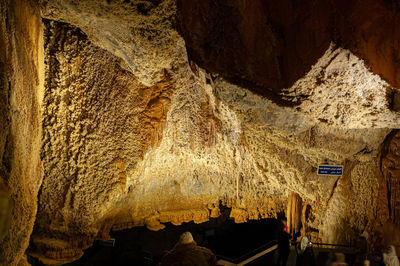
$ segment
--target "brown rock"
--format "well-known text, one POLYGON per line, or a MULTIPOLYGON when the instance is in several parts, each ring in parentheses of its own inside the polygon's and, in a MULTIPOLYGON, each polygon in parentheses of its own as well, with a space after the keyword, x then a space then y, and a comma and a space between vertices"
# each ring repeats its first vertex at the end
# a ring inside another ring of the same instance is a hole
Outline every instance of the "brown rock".
POLYGON ((251 88, 261 95, 266 96, 280 104, 290 104, 279 97, 281 89, 285 87, 289 87, 298 79, 303 76, 324 52, 328 47, 331 40, 330 16, 322 15, 329 13, 330 6, 329 1, 309 1, 298 3, 291 1, 208 1, 178 1, 178 14, 180 30, 185 40, 189 57, 202 67, 213 73, 218 73, 234 83, 251 88))
POLYGON ((394 1, 355 0, 351 1, 286 1, 205 1, 201 0, 187 1, 178 1, 178 17, 180 31, 186 42, 189 57, 201 66, 211 72, 220 74, 227 79, 237 84, 244 86, 281 104, 287 105, 299 103, 288 102, 280 97, 281 89, 290 87, 300 78, 307 73, 328 48, 330 41, 348 49, 366 62, 367 67, 390 83, 394 87, 400 88, 400 76, 398 75, 400 51, 399 37, 400 31, 396 26, 400 23, 398 14, 399 4, 394 1))
POLYGON ((4 183, 3 179, 1 177, 0 180, 0 242, 8 232, 8 231, 10 227, 12 218, 13 204, 8 190, 4 183))
POLYGON ((41 107, 44 75, 43 66, 43 39, 42 22, 36 1, 15 0, 17 1, 1 0, 0 5, 0 122, 0 153, 1 157, 0 168, 0 178, 4 179, 9 191, 10 196, 14 204, 14 208, 11 214, 11 226, 0 243, 0 265, 26 265, 25 251, 28 246, 36 215, 37 205, 37 197, 41 182, 42 169, 40 160, 41 118, 41 107))
POLYGON ((212 252, 212 251, 204 247, 198 246, 189 232, 185 232, 187 233, 182 234, 180 241, 176 244, 174 248, 166 253, 162 258, 160 263, 157 265, 162 266, 174 266, 185 265, 208 266, 214 266, 218 265, 216 257, 212 252), (187 238, 186 234, 191 236, 188 237, 192 239, 183 239, 186 241, 182 241, 182 237, 187 238))
POLYGON ((398 6, 388 1, 308 1, 304 4, 293 1, 180 1, 167 0, 159 1, 109 1, 39 0, 43 17, 68 23, 45 20, 45 35, 42 41, 42 22, 35 2, 1 0, 0 123, 5 126, 0 129, 0 172, 14 201, 13 224, 0 245, 0 259, 11 265, 22 263, 35 217, 37 199, 39 204, 29 253, 49 264, 57 264, 78 259, 94 239, 107 239, 109 231, 144 225, 153 230, 161 230, 168 221, 176 225, 191 221, 200 223, 219 215, 219 205, 232 207, 231 216, 237 222, 274 216, 287 207, 290 194, 295 193, 289 205, 295 228, 301 218, 308 223, 305 231, 317 240, 347 244, 363 230, 373 228, 375 223, 383 224, 389 213, 391 218, 397 217, 396 178, 399 174, 397 141, 388 137, 389 149, 380 162, 381 145, 392 128, 397 128, 400 122, 396 94, 397 33, 390 25, 396 25, 398 6), (343 176, 317 176, 316 169, 321 163, 342 164, 345 170, 343 176), (259 95, 264 95, 282 105, 297 106, 293 108, 280 106, 259 95), (310 213, 299 211, 299 198, 310 213), (394 190, 386 190, 386 184, 393 185, 394 190), (178 23, 182 36, 175 29, 178 23))

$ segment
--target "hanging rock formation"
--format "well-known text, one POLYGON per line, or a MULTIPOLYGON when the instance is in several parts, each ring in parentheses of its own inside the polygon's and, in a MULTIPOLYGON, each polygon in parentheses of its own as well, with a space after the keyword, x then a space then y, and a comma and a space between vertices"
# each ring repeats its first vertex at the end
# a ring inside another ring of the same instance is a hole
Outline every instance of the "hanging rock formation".
POLYGON ((332 128, 289 108, 281 107, 249 91, 212 76, 194 64, 183 66, 176 72, 164 70, 164 79, 150 87, 143 85, 129 72, 122 68, 120 59, 91 43, 85 34, 73 26, 48 20, 45 29, 46 75, 44 107, 42 159, 44 168, 44 176, 39 201, 40 205, 30 253, 48 264, 78 259, 94 239, 107 238, 109 231, 144 225, 153 230, 163 229, 165 221, 176 225, 193 220, 199 223, 218 216, 220 204, 232 207, 231 216, 238 222, 273 216, 277 211, 286 209, 286 198, 294 190, 314 209, 315 218, 308 226, 322 230, 316 237, 344 238, 342 224, 327 217, 341 215, 345 220, 357 215, 367 218, 351 222, 358 228, 364 228, 375 213, 372 207, 378 196, 373 194, 373 184, 377 182, 374 173, 378 149, 389 129, 348 129, 332 128), (348 170, 343 178, 316 176, 316 166, 322 162, 344 165, 348 170), (350 207, 348 182, 354 182, 365 194, 356 209, 350 207))
POLYGON ((398 225, 397 200, 397 133, 391 130, 400 126, 398 60, 398 30, 388 25, 398 25, 398 5, 389 1, 309 1, 301 5, 295 1, 205 1, 39 0, 39 8, 36 2, 1 0, 1 54, 0 121, 4 126, 0 131, 0 175, 7 187, 15 206, 12 216, 13 223, 0 244, 0 260, 12 266, 24 262, 24 254, 31 236, 28 253, 48 264, 58 264, 78 259, 95 239, 107 239, 110 231, 142 226, 158 231, 168 222, 177 225, 191 221, 200 223, 219 215, 221 205, 231 208, 230 216, 238 222, 275 216, 279 211, 288 210, 295 232, 302 221, 304 231, 314 240, 348 244, 364 230, 374 233, 389 220, 396 230, 398 225), (344 165, 343 176, 317 176, 319 164, 344 165))
POLYGON ((287 216, 287 222, 289 230, 292 236, 293 235, 299 232, 301 228, 302 224, 303 208, 303 203, 301 197, 296 193, 291 193, 288 199, 287 216))
POLYGON ((400 75, 398 74, 400 53, 400 31, 397 26, 400 22, 399 3, 395 1, 356 0, 348 1, 317 0, 305 1, 284 0, 280 1, 226 1, 196 0, 190 1, 178 0, 178 15, 179 27, 186 43, 189 56, 201 66, 234 82, 250 88, 280 104, 287 105, 300 104, 301 100, 295 103, 286 101, 279 94, 285 88, 291 87, 297 80, 304 76, 326 51, 332 42, 349 49, 358 57, 363 60, 374 73, 378 74, 396 88, 400 88, 400 75))

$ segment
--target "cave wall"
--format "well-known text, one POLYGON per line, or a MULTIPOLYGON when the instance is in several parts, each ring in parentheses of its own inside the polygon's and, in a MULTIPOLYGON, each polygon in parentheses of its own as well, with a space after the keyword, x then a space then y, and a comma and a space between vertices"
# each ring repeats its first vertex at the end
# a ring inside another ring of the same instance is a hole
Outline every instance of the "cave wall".
POLYGON ((74 0, 39 0, 43 17, 63 22, 67 22, 82 29, 89 37, 94 44, 109 51, 116 56, 123 59, 124 67, 134 74, 137 79, 145 85, 149 86, 163 79, 163 69, 176 68, 179 63, 178 59, 184 51, 177 43, 181 38, 174 28, 176 8, 175 0, 137 1, 88 0, 84 1, 74 0))
POLYGON ((400 164, 399 166, 400 160, 400 131, 396 131, 391 134, 388 138, 387 146, 385 152, 384 156, 382 160, 382 171, 385 178, 386 185, 387 189, 387 195, 389 216, 391 221, 399 226, 400 222, 400 203, 399 205, 400 197, 400 181, 400 164))
MULTIPOLYGON (((303 221, 313 240, 347 244, 363 230, 375 230, 375 224, 384 227, 388 213, 385 201, 387 186, 396 174, 390 155, 385 157, 386 169, 382 174, 379 163, 381 145, 389 132, 400 124, 399 113, 393 103, 396 87, 397 30, 375 34, 374 25, 395 25, 398 6, 390 1, 378 1, 367 8, 359 8, 360 1, 350 2, 345 13, 341 1, 310 1, 303 6, 294 1, 267 2, 255 1, 142 1, 111 1, 39 0, 42 16, 48 19, 42 22, 36 2, 1 0, 1 54, 0 121, 4 126, 0 131, 1 178, 5 181, 5 194, 13 200, 15 207, 8 219, 15 221, 0 244, 0 257, 10 265, 24 263, 24 253, 36 217, 29 253, 50 265, 78 259, 94 239, 107 239, 109 231, 144 225, 153 230, 161 230, 167 221, 176 225, 191 221, 200 223, 219 215, 219 205, 232 207, 231 216, 237 222, 273 216, 287 208, 289 195, 296 193, 304 206, 303 221), (345 165, 343 177, 318 176, 315 169, 322 163, 345 165), (379 10, 371 19, 371 26, 367 16, 370 7, 379 10)), ((397 222, 392 220, 394 233, 397 222)), ((392 147, 389 154, 396 154, 392 147)))
POLYGON ((273 100, 278 104, 292 106, 302 102, 288 101, 280 95, 282 89, 291 87, 294 83, 308 72, 329 47, 331 41, 343 48, 348 49, 365 62, 368 68, 398 89, 400 88, 400 76, 398 75, 400 50, 398 25, 400 21, 399 13, 400 7, 397 1, 356 0, 346 1, 341 0, 303 1, 284 0, 280 1, 208 1, 198 0, 190 1, 178 0, 178 19, 179 29, 186 42, 189 57, 202 67, 212 72, 221 74, 224 78, 248 88, 273 100))
POLYGON ((187 45, 189 57, 203 67, 214 73, 219 73, 225 78, 246 87, 254 89, 260 94, 266 96, 280 104, 291 105, 279 96, 281 89, 289 87, 309 70, 311 66, 321 57, 329 46, 331 40, 332 19, 328 14, 331 7, 330 1, 263 1, 259 0, 251 1, 183 1, 178 1, 178 18, 179 28, 187 45))
MULTIPOLYGON (((44 66, 43 61, 43 37, 41 16, 36 1, 15 1, 1 0, 0 5, 1 16, 0 33, 0 120, 1 124, 0 131, 0 178, 4 181, 9 197, 15 206, 11 212, 11 217, 1 217, 2 221, 11 219, 12 223, 0 243, 0 265, 26 265, 25 251, 28 246, 36 215, 37 205, 37 197, 41 181, 42 170, 40 158, 41 128, 41 100, 43 93, 44 66)), ((7 210, 2 210, 7 216, 7 210)))
POLYGON ((121 59, 92 43, 81 30, 69 24, 45 20, 45 84, 43 118, 43 141, 41 150, 44 172, 37 217, 29 253, 50 264, 75 260, 83 254, 83 249, 91 245, 94 239, 107 239, 109 231, 144 225, 153 230, 161 230, 167 221, 176 225, 191 221, 202 222, 219 215, 219 204, 233 208, 230 215, 237 222, 274 216, 278 211, 286 210, 288 196, 295 191, 312 210, 313 219, 308 220, 307 227, 313 230, 313 239, 347 243, 360 231, 373 226, 369 221, 382 218, 376 214, 379 184, 377 169, 377 158, 380 145, 391 129, 351 129, 334 127, 290 108, 279 106, 261 96, 213 75, 182 58, 184 63, 175 71, 164 70, 163 79, 151 87, 145 86, 129 71, 125 70, 121 59), (343 177, 317 176, 316 170, 319 163, 343 164, 346 170, 343 177))
POLYGON ((44 168, 44 177, 39 199, 40 203, 33 241, 37 251, 53 259, 61 258, 71 260, 79 258, 82 254, 82 248, 86 248, 95 237, 101 237, 103 230, 108 235, 109 226, 105 220, 123 208, 126 203, 125 193, 130 195, 132 188, 127 185, 129 174, 150 147, 159 145, 161 139, 172 92, 174 91, 167 73, 164 73, 163 80, 151 87, 144 86, 129 72, 121 68, 119 64, 121 60, 108 52, 90 43, 85 34, 75 27, 62 23, 45 20, 45 57, 46 71, 43 123, 42 159, 44 168))

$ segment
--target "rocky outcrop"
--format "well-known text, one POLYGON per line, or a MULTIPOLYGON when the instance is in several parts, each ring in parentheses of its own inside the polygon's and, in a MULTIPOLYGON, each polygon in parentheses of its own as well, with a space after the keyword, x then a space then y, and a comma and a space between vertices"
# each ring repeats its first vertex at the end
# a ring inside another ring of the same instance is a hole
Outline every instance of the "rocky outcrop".
POLYGON ((287 0, 281 1, 208 1, 198 0, 190 1, 178 0, 178 18, 180 31, 185 40, 189 56, 202 67, 214 73, 218 73, 228 80, 246 87, 283 105, 293 105, 302 103, 287 101, 280 96, 282 89, 291 87, 295 82, 308 72, 329 47, 331 41, 341 47, 347 48, 366 63, 367 68, 379 75, 396 88, 400 88, 399 62, 400 48, 398 41, 400 33, 396 26, 400 23, 399 4, 394 1, 355 0, 351 1, 333 1, 329 0, 304 2, 287 0))
POLYGON ((189 57, 202 67, 214 73, 219 73, 225 78, 232 82, 254 90, 258 93, 271 99, 280 104, 289 105, 294 104, 281 99, 280 93, 283 88, 289 87, 309 70, 325 52, 332 40, 330 34, 332 18, 325 15, 330 7, 329 1, 310 1, 299 3, 295 1, 264 1, 260 0, 250 1, 183 1, 178 1, 178 18, 180 31, 185 40, 189 57))
MULTIPOLYGON (((41 106, 43 91, 43 43, 42 22, 39 10, 35 1, 18 0, 14 1, 2 0, 0 4, 1 19, 0 24, 0 152, 0 179, 3 179, 8 190, 8 194, 14 204, 14 208, 11 213, 11 217, 7 217, 7 209, 2 209, 1 213, 6 215, 0 217, 1 222, 11 219, 11 225, 0 242, 0 265, 22 265, 26 264, 25 251, 28 246, 36 215, 37 203, 37 197, 41 182, 42 171, 40 158, 41 122, 41 106)), ((6 207, 3 200, 4 194, 2 194, 2 207, 6 207)))
MULTIPOLYGON (((72 25, 46 20, 45 40, 46 86, 44 99, 42 156, 44 175, 39 201, 39 208, 30 253, 45 262, 51 264, 74 260, 82 255, 82 250, 91 244, 94 239, 107 238, 109 231, 144 225, 153 230, 162 229, 167 221, 176 225, 191 221, 199 223, 218 216, 220 204, 233 208, 230 215, 238 222, 265 217, 273 217, 278 211, 285 210, 288 197, 294 190, 312 212, 307 218, 307 230, 313 230, 314 237, 344 242, 354 234, 338 217, 346 220, 354 228, 362 230, 368 226, 368 221, 376 217, 375 209, 377 178, 375 173, 378 150, 389 129, 345 129, 333 128, 290 108, 278 106, 265 98, 213 76, 194 64, 183 66, 176 72, 164 71, 163 80, 150 87, 144 86, 128 71, 122 69, 120 59, 91 43, 86 35, 72 25), (346 170, 344 177, 318 176, 315 170, 320 163, 344 164, 346 170), (356 200, 349 195, 349 182, 353 184, 356 200)), ((297 220, 303 219, 301 211, 295 215, 297 220)))
POLYGON ((393 110, 391 103, 392 97, 396 90, 378 76, 370 72, 365 66, 363 61, 358 58, 348 50, 337 47, 334 43, 329 48, 325 53, 305 76, 300 79, 289 89, 284 89, 281 95, 285 100, 294 102, 299 105, 295 108, 298 112, 306 114, 310 118, 322 123, 339 128, 397 128, 400 124, 400 112, 393 110))
POLYGON ((144 85, 150 86, 163 79, 163 69, 175 69, 179 63, 180 57, 185 53, 184 44, 181 38, 173 27, 176 10, 175 0, 137 1, 129 1, 91 0, 87 1, 73 0, 40 0, 42 15, 47 18, 69 23, 82 29, 89 37, 93 43, 109 51, 116 56, 123 59, 123 67, 128 70, 144 85))
MULTIPOLYGON (((12 214, 14 223, 0 244, 0 259, 12 265, 19 262, 27 245, 36 212, 36 198, 39 205, 29 253, 50 265, 78 259, 94 239, 107 239, 110 231, 145 225, 152 230, 161 230, 168 221, 176 225, 191 221, 199 223, 220 215, 220 205, 232 208, 230 216, 238 222, 274 216, 284 210, 289 210, 294 231, 299 230, 299 220, 303 221, 303 229, 312 239, 336 243, 348 243, 363 230, 374 230, 374 222, 382 224, 386 221, 385 196, 395 197, 397 189, 387 191, 386 184, 396 184, 396 143, 382 159, 384 179, 379 164, 381 146, 391 129, 399 126, 397 78, 397 32, 372 34, 374 29, 365 18, 370 7, 375 7, 380 15, 372 15, 371 21, 385 26, 397 21, 397 6, 389 1, 373 3, 368 8, 360 7, 365 1, 349 2, 345 11, 342 1, 310 1, 301 5, 295 1, 111 1, 39 0, 42 14, 47 20, 41 21, 35 2, 2 0, 1 5, 2 16, 1 53, 0 122, 6 126, 0 130, 1 175, 16 206, 12 214), (344 173, 341 177, 316 175, 319 164, 344 165, 344 173), (45 27, 44 43, 42 39, 42 22, 45 27), (346 25, 354 25, 349 32, 346 25)), ((395 217, 396 199, 390 198, 390 213, 395 217)))
POLYGON ((44 178, 39 199, 40 203, 33 241, 36 247, 36 252, 42 252, 48 257, 54 259, 62 258, 72 260, 82 255, 81 249, 86 247, 94 238, 102 235, 101 226, 104 219, 124 207, 125 195, 133 192, 129 185, 129 174, 149 148, 158 146, 162 139, 162 134, 174 89, 171 84, 168 74, 164 73, 163 80, 150 88, 139 83, 133 75, 119 66, 120 59, 91 44, 79 29, 62 23, 46 21, 45 40, 46 86, 44 104, 42 159, 44 167, 44 178), (79 238, 71 237, 78 234, 79 238))

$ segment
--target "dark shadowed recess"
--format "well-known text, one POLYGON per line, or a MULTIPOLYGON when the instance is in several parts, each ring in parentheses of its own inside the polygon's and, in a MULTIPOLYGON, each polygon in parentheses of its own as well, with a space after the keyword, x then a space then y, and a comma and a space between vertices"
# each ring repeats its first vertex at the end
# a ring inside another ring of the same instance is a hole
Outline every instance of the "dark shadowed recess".
POLYGON ((212 73, 221 75, 229 81, 248 88, 280 105, 292 106, 300 103, 283 100, 280 94, 283 88, 289 87, 311 69, 311 68, 329 47, 330 42, 334 42, 339 46, 349 49, 366 62, 367 66, 375 73, 380 75, 392 85, 400 88, 400 29, 399 2, 395 0, 312 0, 308 1, 292 0, 217 0, 178 0, 178 28, 185 40, 190 60, 212 73))
MULTIPOLYGON (((86 250, 82 258, 77 261, 63 265, 75 266, 104 265, 157 265, 164 253, 173 248, 182 233, 187 231, 191 232, 198 245, 211 249, 215 254, 231 258, 237 258, 269 242, 275 238, 277 227, 277 219, 271 219, 252 220, 246 223, 237 224, 229 217, 230 213, 230 209, 226 208, 218 218, 213 218, 208 222, 200 224, 196 224, 192 222, 176 226, 168 223, 164 229, 159 231, 151 231, 144 227, 135 227, 130 229, 112 232, 110 234, 112 238, 115 238, 115 247, 106 247, 101 245, 96 241, 93 246, 86 250)), ((31 265, 43 265, 32 257, 31 265)))

